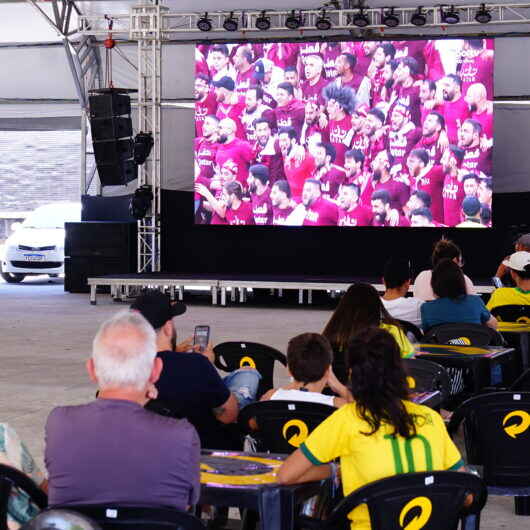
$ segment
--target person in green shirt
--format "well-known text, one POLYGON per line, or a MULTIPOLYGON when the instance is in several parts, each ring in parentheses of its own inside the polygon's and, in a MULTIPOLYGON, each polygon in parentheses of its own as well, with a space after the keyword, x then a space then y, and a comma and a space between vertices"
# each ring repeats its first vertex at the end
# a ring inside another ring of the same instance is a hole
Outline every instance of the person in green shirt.
POLYGON ((486 306, 490 310, 496 307, 506 305, 530 305, 530 252, 524 251, 518 251, 513 254, 507 259, 503 261, 503 265, 508 268, 511 276, 517 287, 502 287, 495 290, 492 294, 486 306))

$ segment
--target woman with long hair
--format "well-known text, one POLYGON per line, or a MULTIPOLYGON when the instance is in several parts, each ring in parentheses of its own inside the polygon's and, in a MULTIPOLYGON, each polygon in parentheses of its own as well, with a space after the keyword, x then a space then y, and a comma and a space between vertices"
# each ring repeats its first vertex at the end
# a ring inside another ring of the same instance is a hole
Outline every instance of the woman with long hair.
MULTIPOLYGON (((409 389, 398 346, 391 334, 382 329, 371 327, 358 333, 347 347, 346 358, 349 376, 349 386, 354 402, 345 405, 321 423, 293 454, 289 456, 278 472, 278 483, 291 484, 324 479, 331 475, 330 466, 324 465, 340 457, 340 472, 345 496, 371 482, 397 474, 417 471, 462 470, 463 463, 460 453, 450 438, 440 415, 428 407, 416 404, 408 400, 409 389)), ((371 528, 367 505, 360 505, 349 514, 354 530, 371 528)))
POLYGON ((392 318, 384 306, 377 291, 371 284, 359 283, 350 286, 341 299, 338 305, 321 334, 328 339, 334 351, 333 369, 341 383, 346 381, 344 352, 351 341, 358 333, 368 328, 372 327, 385 329, 393 336, 399 347, 402 357, 412 357, 415 350, 397 321, 392 318))

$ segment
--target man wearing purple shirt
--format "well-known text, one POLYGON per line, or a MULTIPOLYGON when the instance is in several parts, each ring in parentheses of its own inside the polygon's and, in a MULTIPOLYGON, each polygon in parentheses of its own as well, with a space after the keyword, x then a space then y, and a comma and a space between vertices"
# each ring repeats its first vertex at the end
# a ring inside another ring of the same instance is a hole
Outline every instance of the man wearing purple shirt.
POLYGON ((87 369, 91 379, 98 383, 99 393, 97 400, 84 405, 57 407, 49 415, 46 426, 45 461, 49 477, 49 506, 80 504, 119 504, 133 506, 166 506, 184 510, 198 501, 200 490, 200 445, 197 433, 187 420, 165 417, 144 409, 143 405, 151 395, 162 368, 162 360, 156 357, 157 352, 155 331, 145 318, 136 312, 125 311, 118 314, 103 324, 94 339, 92 356, 87 362, 87 369))
POLYGON ((315 179, 307 179, 304 184, 302 196, 302 201, 306 209, 305 217, 303 222, 303 226, 323 226, 327 225, 336 226, 338 221, 338 209, 336 204, 323 198, 321 195, 320 182, 315 179))

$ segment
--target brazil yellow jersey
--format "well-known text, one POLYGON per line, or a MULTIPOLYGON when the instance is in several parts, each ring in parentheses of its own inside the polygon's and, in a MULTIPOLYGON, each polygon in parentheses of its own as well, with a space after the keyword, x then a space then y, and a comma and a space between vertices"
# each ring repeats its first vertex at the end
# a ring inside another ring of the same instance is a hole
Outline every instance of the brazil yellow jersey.
MULTIPOLYGON (((387 424, 383 424, 379 430, 369 437, 360 433, 371 431, 368 424, 358 415, 355 403, 347 404, 335 412, 325 420, 314 430, 300 447, 302 452, 311 463, 320 465, 340 458, 342 483, 345 496, 367 484, 376 480, 402 473, 436 470, 455 470, 464 465, 460 453, 450 438, 440 415, 428 407, 405 401, 405 406, 409 414, 414 415, 417 432, 416 436, 408 440, 400 436, 394 437, 390 434, 395 430, 387 424)), ((371 528, 367 505, 360 505, 349 514, 353 528, 367 530, 371 528)))
POLYGON ((413 345, 411 344, 404 331, 396 326, 391 324, 381 323, 379 327, 389 332, 393 336, 397 343, 400 349, 401 353, 401 357, 406 358, 412 357, 415 352, 413 345))
POLYGON ((519 288, 501 287, 493 291, 486 306, 489 311, 493 308, 504 305, 530 305, 530 291, 526 291, 519 288))

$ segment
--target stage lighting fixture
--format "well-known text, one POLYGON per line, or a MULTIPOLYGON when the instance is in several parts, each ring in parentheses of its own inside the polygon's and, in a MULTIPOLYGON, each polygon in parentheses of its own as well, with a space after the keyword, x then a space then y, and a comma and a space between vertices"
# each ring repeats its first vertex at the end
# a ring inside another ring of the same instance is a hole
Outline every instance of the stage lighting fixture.
POLYGON ((475 16, 475 20, 480 23, 488 23, 492 20, 492 16, 489 10, 486 9, 486 6, 483 2, 480 7, 475 16))
POLYGON ((332 25, 330 20, 326 17, 326 11, 322 10, 320 15, 317 19, 315 23, 316 28, 322 31, 325 31, 330 30, 332 25))
POLYGON ((197 27, 200 31, 207 32, 211 31, 212 29, 212 25, 211 21, 208 17, 208 13, 206 12, 203 17, 200 18, 197 23, 197 27))
POLYGON ((145 162, 149 155, 154 144, 154 142, 151 131, 150 133, 139 132, 134 139, 133 154, 134 161, 137 165, 141 165, 145 162))
POLYGON ((423 11, 421 5, 416 12, 412 14, 410 21, 410 23, 416 26, 422 26, 426 24, 427 20, 426 16, 423 11))
POLYGON ((154 197, 153 194, 152 189, 150 185, 143 185, 135 190, 133 197, 131 199, 129 206, 129 210, 132 217, 138 220, 143 219, 146 215, 151 206, 152 201, 154 197))
POLYGON ((443 23, 448 24, 455 24, 459 23, 460 19, 459 15, 455 9, 454 5, 451 5, 449 9, 445 11, 443 7, 440 8, 441 12, 441 19, 443 23))
POLYGON ((387 26, 393 28, 398 26, 400 22, 399 17, 394 13, 394 9, 393 7, 388 10, 389 11, 383 12, 382 13, 382 22, 387 26))
POLYGON ((353 24, 359 27, 365 27, 369 25, 370 23, 368 16, 364 13, 362 8, 360 8, 358 13, 353 16, 352 21, 353 24))
POLYGON ((258 18, 256 18, 255 24, 256 28, 262 31, 265 31, 270 29, 271 25, 270 18, 266 16, 266 12, 264 11, 263 10, 258 18))
POLYGON ((292 10, 290 15, 285 19, 285 25, 288 29, 293 30, 297 30, 301 25, 302 27, 302 18, 301 14, 295 15, 295 10, 292 10))
POLYGON ((234 12, 230 12, 229 16, 224 20, 223 24, 223 28, 227 31, 233 32, 238 30, 238 21, 234 16, 234 12))

